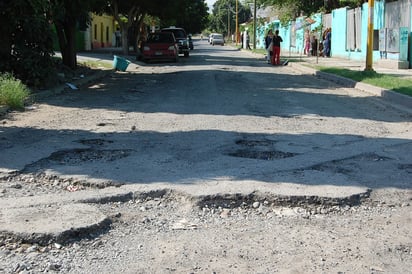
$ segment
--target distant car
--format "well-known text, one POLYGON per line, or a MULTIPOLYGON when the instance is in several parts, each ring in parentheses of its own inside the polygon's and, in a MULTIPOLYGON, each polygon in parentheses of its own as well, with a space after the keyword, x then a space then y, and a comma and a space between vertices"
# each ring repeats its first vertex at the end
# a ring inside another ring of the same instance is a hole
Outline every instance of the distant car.
POLYGON ((170 60, 176 62, 178 61, 178 46, 175 38, 173 32, 155 32, 149 34, 146 41, 142 45, 142 58, 144 62, 148 62, 156 60, 170 60))
POLYGON ((213 40, 213 36, 219 33, 211 33, 209 36, 209 44, 212 44, 213 40))
POLYGON ((185 57, 189 57, 189 51, 190 51, 188 38, 186 32, 183 28, 171 27, 167 28, 164 28, 160 31, 165 32, 171 32, 173 33, 178 44, 179 54, 184 54, 185 57))
POLYGON ((224 41, 223 35, 221 34, 216 34, 212 35, 212 43, 210 43, 214 46, 215 45, 221 45, 223 46, 225 42, 224 41))

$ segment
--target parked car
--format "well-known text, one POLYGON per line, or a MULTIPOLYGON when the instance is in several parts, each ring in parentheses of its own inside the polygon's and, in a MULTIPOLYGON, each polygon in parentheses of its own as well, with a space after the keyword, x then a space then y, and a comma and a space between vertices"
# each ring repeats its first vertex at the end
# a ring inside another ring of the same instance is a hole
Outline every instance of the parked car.
POLYGON ((221 34, 216 34, 212 35, 212 43, 210 43, 214 46, 215 45, 221 45, 223 46, 225 42, 224 41, 223 35, 221 34))
POLYGON ((183 28, 171 27, 167 28, 164 28, 160 31, 165 32, 171 32, 173 33, 178 44, 179 54, 185 54, 183 55, 188 58, 190 49, 189 48, 189 43, 188 38, 186 32, 183 28))
POLYGON ((171 32, 155 32, 149 34, 146 41, 142 45, 142 57, 143 61, 147 62, 157 60, 171 60, 177 63, 178 59, 178 47, 177 42, 173 33, 171 32))

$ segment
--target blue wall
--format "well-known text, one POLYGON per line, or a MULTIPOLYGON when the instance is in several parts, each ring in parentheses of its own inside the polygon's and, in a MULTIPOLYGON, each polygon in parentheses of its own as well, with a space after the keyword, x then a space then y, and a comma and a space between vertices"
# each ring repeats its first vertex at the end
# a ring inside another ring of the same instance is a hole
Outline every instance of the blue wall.
MULTIPOLYGON (((332 11, 332 27, 331 56, 355 60, 366 60, 367 43, 369 10, 368 3, 364 3, 362 7, 361 46, 359 51, 346 51, 346 14, 347 8, 341 8, 332 11)), ((304 28, 296 30, 296 47, 291 47, 290 39, 291 39, 292 28, 290 24, 284 26, 280 25, 279 32, 283 39, 283 43, 281 44, 282 50, 297 53, 303 53, 303 44, 304 28)), ((384 17, 385 19, 385 1, 374 1, 374 29, 379 30, 385 26, 384 17)), ((310 26, 312 31, 322 23, 322 14, 316 14, 310 17, 317 22, 310 26)), ((264 42, 265 31, 258 31, 259 37, 258 48, 264 48, 264 42)), ((412 67, 412 40, 409 47, 409 59, 410 67, 412 67)), ((388 53, 387 59, 398 60, 399 56, 397 53, 393 54, 388 53)), ((376 61, 380 59, 380 51, 373 51, 373 60, 376 61)), ((298 23, 305 19, 301 17, 296 19, 298 23)), ((270 24, 268 24, 263 27, 266 31, 269 28, 270 24)), ((412 30, 412 15, 411 17, 411 32, 412 30)), ((279 21, 274 21, 271 24, 275 22, 279 25, 279 21)), ((412 6, 411 8, 411 15, 412 13, 412 6)))

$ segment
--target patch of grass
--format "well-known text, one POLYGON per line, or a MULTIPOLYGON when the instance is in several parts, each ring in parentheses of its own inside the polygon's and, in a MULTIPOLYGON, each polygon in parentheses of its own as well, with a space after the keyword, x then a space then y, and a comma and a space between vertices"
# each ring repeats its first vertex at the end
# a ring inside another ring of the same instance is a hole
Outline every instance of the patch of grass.
POLYGON ((5 74, 0 74, 0 105, 4 105, 8 106, 13 109, 19 110, 24 109, 24 105, 25 101, 29 98, 30 94, 28 87, 19 80, 14 78, 11 74, 7 73, 3 73, 5 74))
POLYGON ((356 81, 365 83, 380 87, 391 90, 410 96, 412 96, 412 79, 403 78, 386 74, 381 74, 374 71, 355 71, 347 69, 330 67, 318 67, 319 70, 325 72, 338 75, 344 77, 351 79, 356 81))
POLYGON ((97 61, 89 60, 87 61, 79 62, 79 64, 81 64, 90 68, 106 68, 108 69, 113 68, 113 65, 111 61, 97 61))

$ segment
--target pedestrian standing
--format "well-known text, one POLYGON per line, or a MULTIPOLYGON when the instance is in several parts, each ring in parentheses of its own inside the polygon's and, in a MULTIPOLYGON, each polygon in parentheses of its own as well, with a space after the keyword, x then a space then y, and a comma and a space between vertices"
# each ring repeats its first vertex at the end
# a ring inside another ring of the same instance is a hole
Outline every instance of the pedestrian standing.
POLYGON ((248 32, 246 32, 246 49, 247 49, 251 50, 250 43, 250 36, 248 32))
POLYGON ((115 47, 120 47, 121 45, 121 33, 119 28, 117 28, 115 32, 115 38, 116 40, 115 47))
POLYGON ((265 38, 265 46, 267 53, 266 59, 268 64, 271 62, 271 56, 273 55, 272 48, 273 31, 270 29, 267 34, 265 38))
POLYGON ((318 40, 315 35, 312 35, 311 38, 311 55, 313 56, 317 56, 318 52, 318 40))
POLYGON ((308 29, 305 31, 304 40, 304 54, 308 56, 310 55, 310 48, 311 44, 310 39, 310 33, 308 29))
POLYGON ((325 40, 325 57, 330 57, 331 47, 331 28, 328 28, 326 33, 325 40))
POLYGON ((275 33, 272 40, 273 48, 272 64, 275 65, 280 65, 280 43, 284 41, 283 40, 279 34, 279 30, 275 30, 275 33))

